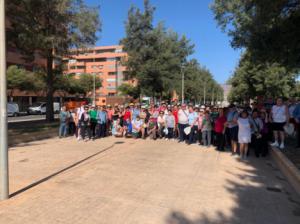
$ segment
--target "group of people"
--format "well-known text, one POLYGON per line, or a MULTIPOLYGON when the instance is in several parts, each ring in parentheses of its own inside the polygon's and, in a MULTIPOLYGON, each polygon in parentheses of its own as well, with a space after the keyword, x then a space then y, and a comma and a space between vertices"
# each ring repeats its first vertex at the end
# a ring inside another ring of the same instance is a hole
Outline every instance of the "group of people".
POLYGON ((158 105, 142 106, 139 103, 126 105, 111 105, 95 107, 86 105, 74 110, 68 111, 63 106, 60 116, 60 123, 59 136, 75 135, 79 141, 81 140, 85 141, 109 136, 146 139, 147 138, 155 140, 157 139, 176 140, 180 143, 193 144, 199 144, 209 148, 213 144, 217 150, 224 151, 226 147, 230 147, 233 155, 246 159, 249 154, 249 146, 253 149, 254 153, 257 157, 262 156, 266 156, 268 151, 268 142, 274 140, 272 145, 283 149, 285 136, 284 129, 285 125, 290 122, 291 117, 296 124, 300 119, 300 107, 295 106, 293 111, 279 98, 274 106, 268 109, 263 107, 259 109, 253 104, 252 107, 238 107, 233 104, 225 108, 219 108, 211 106, 198 106, 182 104, 168 104, 164 102, 158 105))

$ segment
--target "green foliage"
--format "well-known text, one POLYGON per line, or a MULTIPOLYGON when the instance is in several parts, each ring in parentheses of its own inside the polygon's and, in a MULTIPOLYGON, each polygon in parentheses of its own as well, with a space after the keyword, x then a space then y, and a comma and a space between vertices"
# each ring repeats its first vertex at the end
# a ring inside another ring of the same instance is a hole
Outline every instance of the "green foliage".
POLYGON ((293 90, 295 86, 295 82, 296 74, 283 67, 276 63, 270 64, 255 64, 248 58, 250 58, 249 54, 245 54, 241 59, 239 64, 229 82, 232 86, 232 88, 229 97, 231 101, 242 101, 252 99, 254 99, 258 96, 271 97, 275 98, 280 96, 283 97, 289 97, 293 95, 293 90))
MULTIPOLYGON (((193 101, 197 103, 204 102, 204 97, 206 102, 211 101, 222 100, 223 96, 223 90, 220 85, 216 83, 211 74, 206 68, 200 66, 196 59, 191 59, 186 65, 183 70, 185 77, 185 98, 193 101)), ((177 92, 181 92, 181 85, 179 85, 177 91, 177 92)))
POLYGON ((257 63, 267 63, 271 64, 276 63, 281 65, 290 69, 300 69, 300 1, 298 0, 215 0, 212 6, 215 16, 215 18, 223 30, 227 32, 232 39, 232 46, 236 48, 246 48, 251 54, 251 59, 257 63))
POLYGON ((193 45, 191 45, 185 36, 180 37, 177 33, 166 29, 162 23, 159 23, 157 27, 153 27, 153 14, 155 9, 150 4, 148 0, 144 0, 144 6, 145 10, 142 13, 139 8, 133 7, 128 11, 128 19, 126 25, 126 37, 121 42, 124 46, 124 50, 128 53, 129 57, 125 64, 127 66, 129 74, 132 78, 136 78, 138 82, 138 87, 141 91, 142 94, 149 96, 169 96, 176 87, 176 83, 180 82, 180 72, 182 64, 186 61, 186 59, 193 51, 193 45))
POLYGON ((130 96, 134 98, 135 99, 139 98, 140 94, 140 90, 139 88, 126 83, 124 83, 118 87, 118 91, 122 92, 121 93, 121 95, 130 96))
POLYGON ((96 33, 100 31, 99 8, 90 8, 84 4, 83 0, 31 0, 9 0, 6 5, 6 10, 10 26, 7 30, 9 45, 13 47, 17 47, 28 61, 33 61, 37 55, 47 60, 46 74, 47 92, 47 111, 46 116, 48 121, 53 121, 53 93, 55 90, 54 83, 56 78, 53 69, 53 63, 55 55, 63 56, 68 53, 69 48, 75 47, 82 48, 92 45, 96 42, 97 38, 96 33))
POLYGON ((16 66, 9 66, 7 70, 7 88, 12 91, 16 89, 18 89, 24 91, 39 91, 45 88, 45 84, 42 81, 41 74, 37 73, 34 73, 21 68, 19 68, 16 66))

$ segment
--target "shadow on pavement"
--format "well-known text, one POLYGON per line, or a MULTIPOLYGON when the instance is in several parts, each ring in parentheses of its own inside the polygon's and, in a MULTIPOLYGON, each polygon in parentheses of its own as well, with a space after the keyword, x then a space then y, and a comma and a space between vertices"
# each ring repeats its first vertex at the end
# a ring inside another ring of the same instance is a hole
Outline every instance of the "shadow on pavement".
POLYGON ((58 175, 63 173, 64 172, 81 164, 84 162, 85 162, 100 154, 105 152, 113 148, 116 143, 115 143, 110 146, 87 157, 67 167, 52 174, 31 184, 11 194, 10 193, 10 198, 15 196, 28 190, 36 186, 49 180, 58 175))
MULTIPOLYGON (((235 202, 233 208, 228 208, 226 213, 220 210, 207 210, 209 206, 205 208, 199 206, 199 213, 192 213, 194 218, 192 218, 188 214, 181 211, 175 211, 170 212, 165 221, 166 224, 255 224, 287 224, 300 223, 300 198, 290 187, 285 178, 277 178, 282 175, 278 170, 274 169, 274 166, 270 166, 270 160, 251 158, 248 164, 249 169, 240 169, 244 174, 238 174, 228 171, 229 175, 234 175, 243 182, 239 181, 239 182, 227 179, 225 188, 230 194, 235 202), (266 175, 272 173, 272 178, 266 175), (269 169, 269 173, 265 171, 269 169)), ((214 204, 218 204, 218 208, 222 207, 222 201, 217 199, 211 202, 212 207, 215 208, 214 204)), ((231 167, 235 169, 239 168, 231 167)))

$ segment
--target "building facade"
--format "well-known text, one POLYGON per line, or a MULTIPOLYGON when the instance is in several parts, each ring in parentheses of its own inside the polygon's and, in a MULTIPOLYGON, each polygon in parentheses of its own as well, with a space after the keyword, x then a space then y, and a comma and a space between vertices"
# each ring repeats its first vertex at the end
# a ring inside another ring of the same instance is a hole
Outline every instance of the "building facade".
POLYGON ((99 77, 102 81, 102 87, 96 90, 96 101, 99 101, 99 99, 108 96, 116 96, 118 93, 118 87, 125 82, 134 84, 134 81, 129 80, 126 70, 126 67, 122 65, 122 61, 126 60, 127 54, 119 44, 115 46, 106 46, 96 47, 91 49, 79 50, 74 50, 70 51, 70 56, 67 58, 63 58, 64 67, 65 69, 64 74, 75 74, 78 76, 85 73, 88 74, 92 74, 99 77))

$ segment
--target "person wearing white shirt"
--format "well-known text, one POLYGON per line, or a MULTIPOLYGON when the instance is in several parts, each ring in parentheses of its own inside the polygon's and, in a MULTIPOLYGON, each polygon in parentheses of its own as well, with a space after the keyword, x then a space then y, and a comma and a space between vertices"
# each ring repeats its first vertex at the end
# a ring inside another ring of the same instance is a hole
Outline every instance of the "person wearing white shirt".
POLYGON ((274 138, 275 142, 271 144, 271 146, 278 147, 281 149, 284 149, 284 141, 285 135, 284 130, 284 126, 289 120, 289 112, 287 106, 283 104, 283 102, 282 98, 278 98, 276 102, 276 105, 273 106, 271 111, 271 115, 273 130, 274 138), (279 139, 280 141, 280 146, 279 143, 279 139))
POLYGON ((182 104, 181 109, 179 109, 178 114, 178 120, 179 136, 179 142, 183 142, 188 139, 187 138, 186 133, 185 135, 184 130, 187 126, 188 128, 188 116, 189 112, 186 106, 186 104, 182 104))

